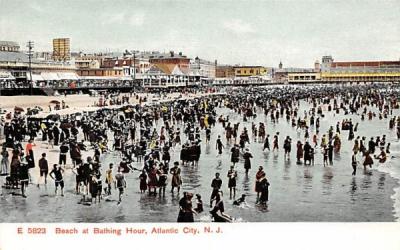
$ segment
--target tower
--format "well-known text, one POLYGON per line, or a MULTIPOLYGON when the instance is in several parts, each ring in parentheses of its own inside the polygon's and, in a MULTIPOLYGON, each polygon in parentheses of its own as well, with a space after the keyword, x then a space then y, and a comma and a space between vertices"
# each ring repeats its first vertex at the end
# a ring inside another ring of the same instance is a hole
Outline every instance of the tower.
POLYGON ((333 60, 332 56, 323 56, 322 58, 321 71, 325 72, 330 70, 331 66, 332 62, 333 64, 333 60))
POLYGON ((322 64, 326 64, 334 62, 333 61, 333 60, 332 56, 323 56, 322 59, 322 64))
POLYGON ((319 72, 321 69, 321 65, 317 59, 314 64, 314 67, 315 71, 319 72))
POLYGON ((57 39, 53 39, 53 60, 58 61, 67 61, 71 59, 70 48, 70 39, 68 38, 55 38, 57 39))

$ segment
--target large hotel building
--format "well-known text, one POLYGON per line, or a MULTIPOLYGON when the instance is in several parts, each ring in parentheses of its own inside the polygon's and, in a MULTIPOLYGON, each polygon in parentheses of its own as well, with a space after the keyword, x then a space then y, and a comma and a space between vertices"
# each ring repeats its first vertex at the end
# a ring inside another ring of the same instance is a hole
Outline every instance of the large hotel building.
POLYGON ((321 80, 324 82, 400 82, 400 61, 370 61, 348 62, 335 62, 331 56, 325 56, 322 58, 321 71, 321 80))
POLYGON ((70 39, 68 38, 55 38, 57 39, 53 39, 53 60, 56 61, 68 61, 71 59, 70 44, 70 39))
MULTIPOLYGON (((288 83, 366 83, 377 82, 396 83, 400 83, 400 61, 347 61, 335 62, 331 56, 323 56, 321 65, 317 60, 314 69, 300 70, 291 71, 284 70, 285 76, 288 83)), ((281 81, 281 82, 285 82, 285 78, 281 81)))

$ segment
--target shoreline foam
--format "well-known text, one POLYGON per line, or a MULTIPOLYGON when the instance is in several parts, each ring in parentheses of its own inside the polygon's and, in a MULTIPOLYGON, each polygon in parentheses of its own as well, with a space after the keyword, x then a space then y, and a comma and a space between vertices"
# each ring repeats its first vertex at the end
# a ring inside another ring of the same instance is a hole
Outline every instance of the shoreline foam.
POLYGON ((392 148, 391 152, 390 157, 386 163, 378 165, 378 166, 377 170, 381 172, 389 174, 393 179, 395 179, 397 184, 395 188, 393 189, 394 193, 390 197, 393 201, 393 211, 395 219, 396 222, 400 222, 400 169, 396 168, 396 164, 395 163, 400 157, 400 142, 398 141, 391 144, 392 148), (394 157, 396 158, 391 158, 394 157))

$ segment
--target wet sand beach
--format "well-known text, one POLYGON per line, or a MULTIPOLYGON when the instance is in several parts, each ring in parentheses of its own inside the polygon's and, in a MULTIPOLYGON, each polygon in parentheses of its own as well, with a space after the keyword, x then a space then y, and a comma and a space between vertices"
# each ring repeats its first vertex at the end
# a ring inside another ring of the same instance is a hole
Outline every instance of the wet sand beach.
MULTIPOLYGON (((127 188, 121 205, 117 205, 117 190, 112 190, 113 194, 110 201, 103 200, 98 204, 87 206, 78 203, 81 197, 74 194, 75 176, 70 168, 66 170, 65 179, 65 197, 54 196, 54 183, 50 178, 46 188, 43 184, 38 189, 35 184, 29 186, 27 192, 28 198, 24 199, 19 196, 14 196, 4 191, 0 199, 1 222, 175 222, 178 214, 178 203, 183 191, 202 194, 205 209, 203 213, 195 217, 196 221, 209 221, 208 204, 211 191, 211 180, 216 172, 221 173, 222 185, 226 212, 240 222, 288 222, 311 221, 342 222, 370 222, 395 221, 394 204, 399 199, 395 194, 394 189, 399 187, 398 179, 393 178, 390 169, 399 169, 399 163, 395 158, 382 165, 375 164, 369 174, 364 174, 362 166, 358 166, 356 177, 351 175, 351 150, 353 142, 347 140, 347 131, 342 132, 342 149, 340 154, 335 154, 333 166, 323 166, 320 148, 316 148, 315 165, 311 166, 300 165, 296 163, 295 141, 304 137, 304 131, 298 131, 283 119, 274 124, 260 112, 255 120, 244 122, 240 116, 226 108, 218 108, 216 113, 230 116, 232 122, 240 121, 240 132, 245 126, 251 132, 251 123, 266 122, 267 133, 271 135, 280 132, 279 142, 282 148, 284 138, 288 135, 293 139, 290 160, 284 159, 283 148, 276 152, 262 152, 263 142, 253 142, 248 146, 253 155, 252 164, 248 177, 245 176, 242 159, 237 165, 238 176, 236 198, 246 193, 248 206, 235 207, 229 197, 228 180, 226 176, 230 166, 230 149, 233 144, 226 144, 223 134, 223 127, 219 122, 212 131, 210 145, 205 145, 205 134, 202 130, 202 151, 199 166, 181 166, 182 171, 183 185, 180 195, 170 193, 170 180, 169 178, 165 197, 155 197, 139 193, 139 172, 135 171, 126 175, 127 188), (256 206, 256 195, 254 191, 255 175, 259 165, 263 166, 270 184, 270 195, 267 208, 256 206), (225 147, 221 158, 216 157, 215 142, 218 135, 222 136, 225 147)), ((321 134, 326 133, 329 127, 346 118, 352 118, 354 122, 360 122, 356 136, 380 136, 384 133, 393 146, 392 151, 395 156, 399 144, 393 131, 387 132, 388 119, 367 121, 361 122, 357 115, 339 115, 329 112, 321 121, 321 134)), ((35 154, 37 160, 42 152, 47 152, 49 163, 58 161, 58 148, 47 149, 47 142, 42 143, 38 139, 35 154)), ((106 170, 109 163, 119 164, 121 158, 118 152, 110 152, 101 156, 102 172, 106 170)), ((176 146, 175 151, 171 151, 171 162, 179 159, 180 146, 176 146)), ((301 100, 300 115, 309 104, 301 100)), ((35 181, 39 174, 38 168, 35 168, 33 174, 35 181)), ((93 152, 84 152, 82 157, 91 156, 93 152)), ((78 99, 83 97, 71 97, 67 103, 72 103, 74 98, 78 99)), ((141 168, 142 163, 134 163, 134 167, 141 168)), ((79 105, 85 105, 93 100, 86 102, 82 101, 79 105)), ((399 115, 399 110, 395 110, 394 115, 399 115)), ((158 129, 162 126, 160 121, 157 125, 158 129)), ((311 126, 310 135, 315 132, 311 126)), ((67 164, 72 165, 69 158, 67 164)))

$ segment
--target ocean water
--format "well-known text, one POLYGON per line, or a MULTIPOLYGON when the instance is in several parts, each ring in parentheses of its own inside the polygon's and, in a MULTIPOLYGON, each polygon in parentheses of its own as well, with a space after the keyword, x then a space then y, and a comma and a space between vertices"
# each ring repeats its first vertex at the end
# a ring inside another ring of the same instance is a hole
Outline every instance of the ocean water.
MULTIPOLYGON (((361 121, 357 115, 345 115, 325 112, 325 116, 321 121, 320 134, 326 133, 331 125, 335 127, 337 121, 347 118, 360 123, 356 135, 369 137, 386 135, 387 139, 391 144, 392 158, 383 165, 375 164, 368 174, 364 174, 362 166, 358 166, 357 175, 352 177, 351 154, 353 142, 347 140, 348 132, 342 131, 342 149, 339 154, 335 154, 333 166, 323 166, 320 148, 316 148, 315 163, 312 167, 296 164, 296 141, 304 139, 304 132, 295 129, 283 119, 274 125, 260 112, 255 120, 244 122, 240 116, 225 108, 218 108, 218 114, 229 115, 231 122, 240 121, 239 131, 246 127, 251 132, 251 123, 266 122, 266 130, 271 136, 279 132, 280 148, 278 152, 262 152, 263 142, 253 142, 248 146, 253 155, 252 166, 248 176, 245 176, 242 159, 236 166, 238 173, 236 198, 246 193, 247 204, 237 207, 232 205, 233 199, 229 199, 228 180, 226 176, 230 166, 230 149, 233 144, 225 144, 223 155, 219 158, 215 149, 215 141, 218 135, 224 138, 222 125, 218 124, 212 131, 212 141, 206 146, 203 132, 202 154, 198 166, 181 166, 183 182, 182 190, 202 194, 205 212, 194 217, 196 221, 207 222, 211 220, 208 211, 208 207, 211 190, 211 181, 217 171, 221 173, 226 213, 232 216, 235 222, 298 222, 302 221, 365 222, 398 221, 400 216, 400 168, 398 158, 400 154, 400 144, 395 135, 395 131, 388 131, 388 119, 380 120, 376 117, 371 121, 361 121), (256 204, 256 195, 254 191, 255 177, 258 166, 263 166, 271 185, 268 205, 261 207, 256 204), (293 140, 290 160, 284 159, 283 140, 288 134, 293 140)), ((171 194, 169 182, 164 197, 141 194, 139 190, 139 172, 130 173, 126 175, 128 185, 121 204, 117 205, 117 191, 112 189, 113 193, 108 201, 104 200, 96 204, 79 204, 80 196, 74 194, 75 176, 71 170, 67 170, 65 176, 66 191, 64 197, 54 196, 54 184, 50 178, 47 186, 38 188, 34 185, 30 185, 27 190, 28 198, 24 199, 5 190, 0 199, 0 221, 5 222, 175 222, 178 214, 178 204, 181 194, 171 194)), ((120 156, 116 151, 102 155, 103 173, 109 163, 119 164, 120 156)), ((171 163, 179 158, 180 149, 178 145, 171 153, 172 158, 171 163)), ((46 149, 44 144, 36 148, 36 158, 46 149)), ((309 108, 308 104, 302 100, 299 113, 303 115, 303 110, 309 108)), ((135 167, 140 168, 142 163, 134 163, 135 167)), ((310 136, 314 134, 314 128, 310 128, 310 136)), ((57 155, 57 148, 49 153, 57 155)), ((399 110, 395 110, 393 115, 399 115, 399 110)), ((34 176, 39 173, 35 168, 34 176)), ((361 155, 358 160, 362 162, 361 155)), ((86 152, 86 156, 92 153, 86 152)))
MULTIPOLYGON (((391 151, 391 156, 386 163, 380 165, 379 170, 380 171, 386 173, 388 173, 392 178, 396 179, 397 183, 400 183, 400 169, 399 165, 400 157, 400 142, 395 140, 391 146, 392 150, 391 151)), ((396 185, 395 189, 394 187, 394 192, 391 198, 394 202, 393 207, 394 216, 396 221, 400 221, 400 186, 396 185)))

